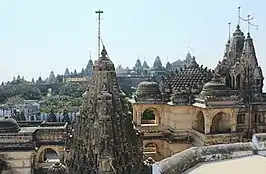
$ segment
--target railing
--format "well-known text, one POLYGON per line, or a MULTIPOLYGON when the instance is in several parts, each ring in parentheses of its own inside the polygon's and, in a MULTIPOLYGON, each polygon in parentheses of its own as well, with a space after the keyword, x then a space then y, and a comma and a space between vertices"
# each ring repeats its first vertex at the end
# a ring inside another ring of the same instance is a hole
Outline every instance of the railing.
POLYGON ((203 142, 207 145, 212 144, 228 143, 237 142, 241 142, 243 138, 243 133, 239 132, 240 133, 234 132, 227 133, 213 134, 204 134, 192 129, 191 128, 190 133, 193 134, 195 138, 197 138, 203 142))
POLYGON ((143 152, 145 154, 147 154, 150 153, 148 154, 152 153, 156 153, 157 149, 156 151, 156 147, 144 147, 143 152))
POLYGON ((156 120, 141 120, 141 124, 156 124, 156 120))

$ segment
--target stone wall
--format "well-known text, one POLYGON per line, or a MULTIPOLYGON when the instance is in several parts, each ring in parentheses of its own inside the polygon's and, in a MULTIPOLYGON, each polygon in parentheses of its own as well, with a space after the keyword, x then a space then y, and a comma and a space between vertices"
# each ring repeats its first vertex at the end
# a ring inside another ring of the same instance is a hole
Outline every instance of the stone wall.
POLYGON ((198 164, 220 160, 223 160, 237 158, 259 154, 266 151, 266 149, 264 145, 266 142, 264 138, 266 134, 254 134, 252 142, 243 143, 223 144, 207 146, 195 147, 190 148, 163 160, 159 162, 154 163, 152 169, 152 174, 173 174, 171 173, 180 174, 184 172, 198 164))
POLYGON ((19 151, 17 152, 0 152, 0 154, 4 156, 4 157, 10 165, 13 171, 20 173, 26 173, 24 174, 32 173, 32 167, 33 169, 32 163, 32 159, 34 152, 35 151, 19 151))

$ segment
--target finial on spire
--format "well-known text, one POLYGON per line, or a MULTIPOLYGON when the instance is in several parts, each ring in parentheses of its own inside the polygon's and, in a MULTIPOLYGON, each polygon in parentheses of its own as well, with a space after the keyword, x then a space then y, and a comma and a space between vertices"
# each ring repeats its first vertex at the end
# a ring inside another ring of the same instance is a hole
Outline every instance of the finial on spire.
POLYGON ((168 56, 166 58, 168 63, 168 56))
POLYGON ((100 56, 100 39, 101 41, 100 32, 100 26, 101 14, 104 12, 100 10, 94 12, 97 14, 98 14, 98 59, 100 56))
POLYGON ((238 10, 238 26, 240 26, 240 19, 241 19, 240 15, 240 11, 241 7, 239 5, 238 10))
POLYGON ((91 50, 89 50, 90 58, 91 61, 91 50))
POLYGON ((230 28, 231 24, 230 22, 228 23, 229 29, 229 34, 228 32, 229 36, 228 40, 230 40, 231 36, 231 26, 230 28))

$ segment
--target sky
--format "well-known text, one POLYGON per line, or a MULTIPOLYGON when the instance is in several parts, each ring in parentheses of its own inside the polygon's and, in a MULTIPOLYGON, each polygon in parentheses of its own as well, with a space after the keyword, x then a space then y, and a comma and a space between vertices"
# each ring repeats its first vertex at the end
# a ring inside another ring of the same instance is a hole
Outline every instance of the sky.
MULTIPOLYGON (((228 22, 231 22, 231 33, 237 24, 237 7, 241 5, 241 16, 245 17, 250 13, 254 18, 252 23, 259 25, 259 29, 251 28, 251 35, 254 40, 257 53, 257 57, 265 75, 266 69, 266 50, 263 46, 266 35, 265 10, 266 0, 216 0, 144 0, 99 0, 95 1, 81 0, 7 0, 0 2, 0 81, 12 80, 13 76, 21 75, 30 80, 39 76, 47 77, 52 70, 57 74, 63 74, 65 68, 80 70, 85 67, 89 60, 89 52, 91 51, 93 60, 97 59, 97 35, 98 23, 95 11, 100 9, 104 11, 101 23, 101 36, 110 57, 116 66, 133 67, 138 56, 143 62, 144 58, 151 66, 156 56, 160 56, 164 65, 168 61, 172 62, 178 59, 184 59, 188 51, 195 56, 198 63, 213 69, 223 57, 225 45, 228 39, 228 22)), ((241 28, 243 32, 247 33, 247 22, 241 22, 241 28)))

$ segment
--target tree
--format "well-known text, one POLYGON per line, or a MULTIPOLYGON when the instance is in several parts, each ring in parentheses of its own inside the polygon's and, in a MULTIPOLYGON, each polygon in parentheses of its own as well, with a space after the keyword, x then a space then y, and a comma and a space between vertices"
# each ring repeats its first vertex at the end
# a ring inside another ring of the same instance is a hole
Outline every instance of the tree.
POLYGON ((23 104, 24 103, 24 99, 22 97, 18 96, 14 96, 9 98, 8 97, 6 104, 8 105, 12 105, 10 106, 15 105, 23 104))
POLYGON ((41 112, 47 113, 51 113, 51 110, 55 113, 59 112, 60 113, 64 112, 65 109, 69 111, 70 112, 76 112, 78 111, 80 106, 81 106, 82 101, 82 97, 76 98, 78 97, 63 96, 53 96, 49 97, 45 97, 42 101, 40 101, 41 112))
POLYGON ((64 95, 74 97, 81 97, 84 92, 85 92, 87 88, 87 84, 85 83, 69 82, 70 83, 66 83, 62 86, 60 92, 59 90, 59 95, 64 95))
POLYGON ((39 89, 36 85, 29 82, 18 81, 15 83, 12 82, 12 83, 2 86, 0 86, 0 103, 2 103, 6 102, 9 98, 13 97, 18 96, 24 99, 29 100, 37 100, 41 99, 41 93, 39 89))
POLYGON ((63 82, 64 78, 63 76, 58 74, 56 78, 56 82, 61 83, 63 82))

